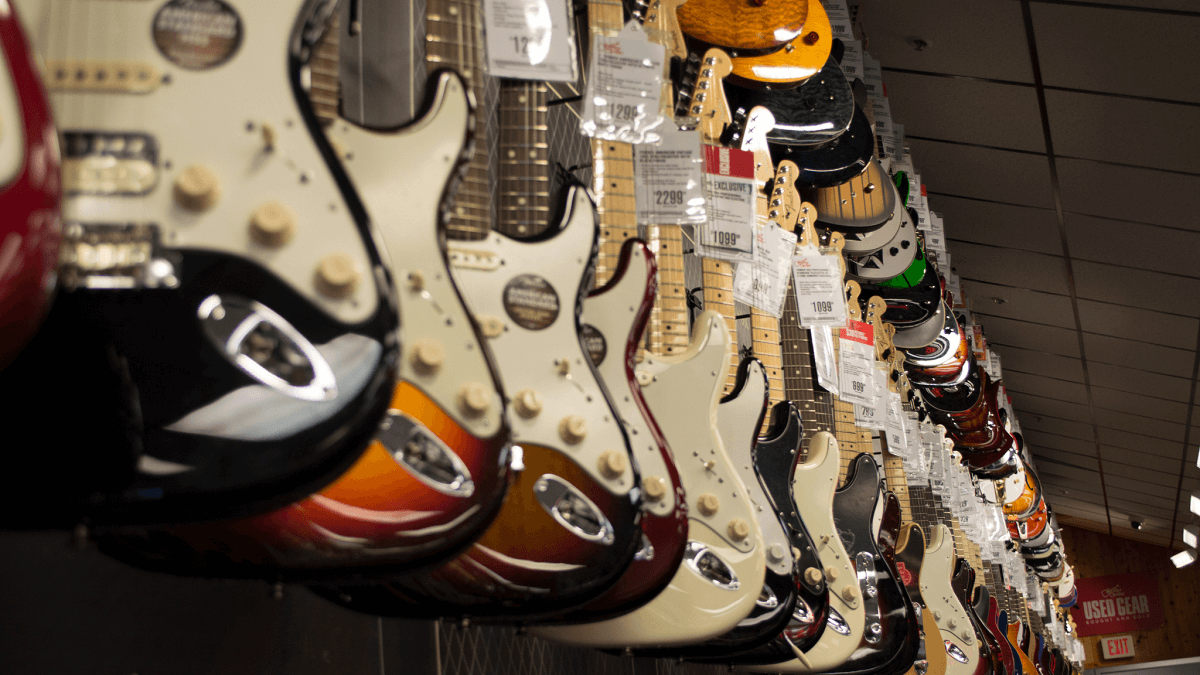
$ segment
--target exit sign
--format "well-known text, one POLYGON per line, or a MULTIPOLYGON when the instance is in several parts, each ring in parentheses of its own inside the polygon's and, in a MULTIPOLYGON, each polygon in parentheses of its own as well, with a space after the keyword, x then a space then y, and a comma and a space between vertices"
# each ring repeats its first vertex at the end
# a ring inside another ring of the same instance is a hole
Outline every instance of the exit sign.
POLYGON ((1119 659, 1130 658, 1134 656, 1133 636, 1130 635, 1107 638, 1102 639, 1102 650, 1103 658, 1108 659, 1119 659))

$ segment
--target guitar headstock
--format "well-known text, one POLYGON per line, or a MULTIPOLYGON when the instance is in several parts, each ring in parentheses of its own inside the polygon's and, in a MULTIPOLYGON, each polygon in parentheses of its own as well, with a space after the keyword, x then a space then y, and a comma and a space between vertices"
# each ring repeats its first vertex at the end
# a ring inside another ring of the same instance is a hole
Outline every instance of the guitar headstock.
POLYGON ((721 136, 730 121, 730 114, 723 87, 723 79, 732 72, 732 63, 729 56, 721 49, 711 48, 705 54, 702 60, 689 107, 689 113, 699 119, 698 127, 704 142, 711 145, 719 145, 721 136))
POLYGON ((764 187, 773 181, 775 176, 775 168, 772 162, 767 136, 774 128, 776 122, 774 114, 767 108, 763 106, 754 106, 746 116, 740 142, 740 149, 752 152, 755 160, 755 180, 759 187, 764 187))
POLYGON ((887 362, 890 354, 890 343, 888 339, 882 317, 887 308, 886 303, 880 296, 873 296, 868 299, 866 315, 867 322, 873 325, 875 340, 875 356, 878 361, 887 362))
POLYGON ((666 58, 668 65, 671 58, 686 60, 688 52, 677 17, 677 10, 686 0, 636 0, 635 16, 639 15, 648 34, 653 41, 666 47, 666 58))
MULTIPOLYGON (((775 168, 774 183, 771 190, 769 217, 785 229, 791 231, 795 230, 801 216, 800 210, 802 199, 798 190, 795 185, 799 173, 797 165, 790 160, 784 160, 775 168)), ((815 208, 809 203, 809 213, 815 213, 815 208)))
MULTIPOLYGON (((817 211, 810 203, 803 202, 800 207, 795 227, 798 238, 798 245, 805 246, 821 247, 819 235, 814 226, 817 216, 817 211)), ((781 167, 785 164, 793 164, 789 161, 781 162, 781 167)))
POLYGON ((862 321, 862 316, 861 307, 859 303, 859 297, 861 293, 861 288, 857 281, 849 280, 845 282, 847 298, 847 316, 851 319, 858 321, 862 321))

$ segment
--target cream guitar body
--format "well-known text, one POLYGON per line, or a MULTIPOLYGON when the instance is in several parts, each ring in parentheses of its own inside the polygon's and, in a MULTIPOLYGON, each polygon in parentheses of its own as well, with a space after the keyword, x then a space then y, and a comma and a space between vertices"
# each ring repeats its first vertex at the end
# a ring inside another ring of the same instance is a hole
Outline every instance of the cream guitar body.
MULTIPOLYGON (((951 584, 956 559, 952 534, 947 526, 940 524, 931 532, 920 575, 921 594, 926 604, 926 610, 933 616, 941 635, 941 640, 946 652, 946 675, 975 675, 979 666, 980 653, 970 619, 958 599, 951 584)), ((936 642, 926 635, 926 650, 937 649, 936 642)))
POLYGON ((811 673, 834 669, 850 657, 857 648, 863 635, 865 613, 853 565, 834 524, 833 503, 840 467, 837 441, 828 432, 818 432, 810 440, 806 460, 797 465, 794 475, 792 493, 794 504, 813 540, 823 567, 822 573, 829 588, 830 615, 825 629, 817 644, 791 661, 772 665, 738 667, 745 670, 776 673, 811 673))
POLYGON ((714 311, 705 311, 695 322, 693 338, 685 353, 668 357, 647 355, 637 369, 644 396, 656 421, 676 453, 676 460, 687 501, 689 520, 689 539, 684 558, 667 588, 643 607, 616 619, 588 624, 531 628, 530 633, 565 643, 597 647, 668 647, 692 644, 714 638, 732 629, 752 611, 765 579, 766 562, 753 505, 727 453, 718 429, 718 408, 727 367, 734 348, 723 318, 714 311), (735 540, 728 532, 738 529, 736 519, 749 526, 747 536, 735 540))

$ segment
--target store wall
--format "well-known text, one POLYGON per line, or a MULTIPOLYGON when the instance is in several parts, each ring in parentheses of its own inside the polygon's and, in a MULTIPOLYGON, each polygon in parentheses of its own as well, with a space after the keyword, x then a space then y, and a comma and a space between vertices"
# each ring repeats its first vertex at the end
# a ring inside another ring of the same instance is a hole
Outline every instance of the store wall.
POLYGON ((1063 526, 1062 539, 1066 553, 1078 579, 1133 572, 1150 574, 1157 580, 1166 624, 1155 630, 1134 632, 1135 656, 1130 659, 1105 660, 1101 658, 1099 641, 1105 636, 1081 637, 1087 652, 1086 668, 1122 665, 1200 656, 1200 564, 1177 570, 1169 560, 1172 550, 1162 547, 1069 526, 1063 526))

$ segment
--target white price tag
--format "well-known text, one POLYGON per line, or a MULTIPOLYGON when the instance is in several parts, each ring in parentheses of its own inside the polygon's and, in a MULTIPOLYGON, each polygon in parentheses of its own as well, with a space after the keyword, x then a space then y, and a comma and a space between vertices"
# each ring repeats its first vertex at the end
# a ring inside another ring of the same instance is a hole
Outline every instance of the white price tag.
POLYGON ((927 485, 929 478, 929 454, 921 440, 917 413, 906 411, 904 415, 904 424, 906 439, 909 450, 909 455, 906 459, 906 472, 909 478, 910 485, 927 485))
POLYGON ((909 448, 904 427, 904 413, 900 393, 888 392, 886 397, 885 432, 888 448, 891 453, 907 460, 909 456, 909 448))
POLYGON ((846 0, 823 0, 822 4, 828 17, 833 37, 845 41, 854 39, 850 12, 846 0))
POLYGON ((752 262, 738 264, 735 272, 733 293, 734 299, 762 310, 778 318, 782 316, 782 309, 788 283, 791 254, 798 238, 794 233, 788 232, 772 221, 757 223, 752 262))
POLYGON ((810 341, 813 348, 818 384, 835 396, 840 394, 840 390, 833 346, 831 329, 826 326, 820 326, 809 329, 810 341))
POLYGON ((637 20, 631 20, 616 37, 593 35, 588 85, 583 101, 579 126, 584 134, 597 138, 632 143, 657 143, 660 137, 656 129, 665 121, 659 111, 665 50, 663 45, 651 42, 637 20))
POLYGON ((886 413, 885 406, 886 398, 881 393, 887 394, 886 383, 887 377, 884 364, 877 361, 874 376, 874 405, 855 404, 855 411, 856 425, 866 428, 883 431, 885 427, 884 417, 886 413))
MULTIPOLYGON (((952 267, 951 262, 951 254, 947 252, 944 252, 937 255, 937 260, 938 270, 941 275, 947 278, 947 282, 949 285, 949 275, 950 277, 952 267)), ((958 283, 958 288, 961 293, 961 282, 958 283)), ((965 306, 963 305, 954 305, 957 306, 965 306)))
POLYGON ((873 108, 875 125, 875 134, 886 137, 892 133, 892 120, 890 110, 890 104, 885 97, 871 98, 873 108))
POLYGON ((844 53, 840 66, 845 76, 848 80, 852 80, 857 79, 862 80, 864 76, 863 67, 863 51, 861 41, 850 39, 843 39, 844 53))
POLYGON ((791 260, 792 278, 795 290, 800 324, 805 327, 824 326, 846 326, 847 315, 841 270, 838 257, 834 255, 822 255, 817 247, 809 245, 797 248, 791 260))
POLYGON ((840 330, 839 377, 842 400, 867 405, 874 405, 874 344, 873 325, 852 319, 847 322, 847 327, 840 330))
POLYGON ((989 350, 989 362, 991 366, 989 373, 995 380, 1001 380, 1003 376, 1001 365, 1001 358, 999 354, 993 350, 989 350))
POLYGON ((918 195, 910 204, 918 214, 917 229, 923 232, 928 232, 930 229, 930 214, 926 200, 918 195))
POLYGON ((703 149, 705 172, 705 194, 707 206, 707 220, 701 229, 700 244, 706 248, 701 255, 739 262, 751 262, 756 218, 756 184, 754 178, 754 156, 750 151, 705 145, 703 149))
POLYGON ((661 141, 658 145, 642 144, 634 147, 634 164, 637 218, 639 224, 674 224, 703 223, 705 218, 705 200, 702 180, 703 162, 701 151, 700 134, 696 131, 680 131, 672 124, 665 124, 660 133, 661 141))
POLYGON ((489 76, 545 81, 576 81, 577 75, 574 23, 566 0, 484 0, 485 30, 489 76))
POLYGON ((885 95, 882 79, 882 74, 880 62, 870 57, 869 53, 863 51, 863 82, 868 95, 873 102, 876 99, 882 99, 885 95))
MULTIPOLYGON (((951 292, 953 300, 953 307, 958 308, 966 307, 965 306, 960 277, 956 274, 950 273, 945 275, 947 280, 947 289, 951 292)), ((939 264, 943 257, 939 256, 939 264)), ((949 267, 948 261, 945 267, 949 267)))
POLYGON ((903 158, 907 157, 907 152, 905 148, 905 136, 904 125, 893 121, 893 130, 890 139, 893 148, 892 157, 903 158))
POLYGON ((938 215, 930 213, 930 228, 926 240, 928 247, 932 250, 941 253, 946 252, 946 246, 944 226, 944 221, 938 215))

